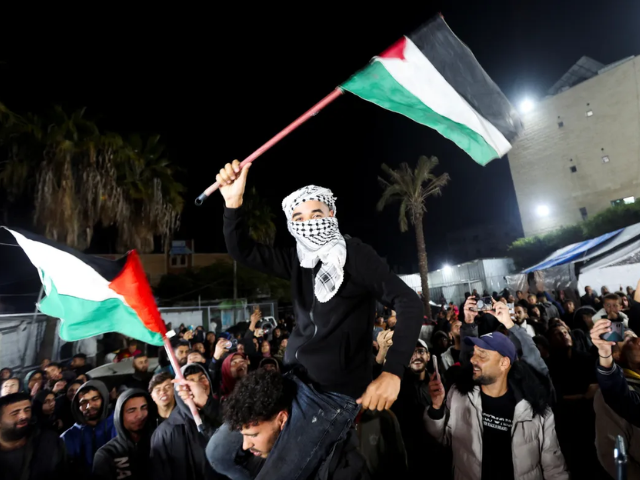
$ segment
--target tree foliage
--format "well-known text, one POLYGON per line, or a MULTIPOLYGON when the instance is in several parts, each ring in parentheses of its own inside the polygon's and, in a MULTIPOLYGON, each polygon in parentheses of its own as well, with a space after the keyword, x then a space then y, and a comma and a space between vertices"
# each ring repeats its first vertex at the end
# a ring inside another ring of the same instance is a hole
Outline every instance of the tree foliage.
POLYGON ((154 246, 154 236, 160 236, 165 246, 179 226, 183 186, 174 179, 175 169, 166 157, 159 136, 154 135, 144 138, 136 134, 124 139, 120 134, 100 131, 95 122, 86 118, 84 109, 68 112, 59 106, 44 115, 27 114, 19 116, 0 103, 0 183, 6 202, 13 203, 24 195, 33 198, 35 208, 34 222, 47 237, 79 249, 84 249, 89 246, 96 225, 116 226, 118 232, 117 247, 121 252, 135 247, 142 252, 151 252, 154 246))
POLYGON ((547 234, 519 239, 512 243, 508 251, 519 269, 527 268, 538 263, 556 250, 571 244, 594 238, 602 235, 640 222, 640 202, 626 205, 613 206, 576 225, 563 227, 547 234))

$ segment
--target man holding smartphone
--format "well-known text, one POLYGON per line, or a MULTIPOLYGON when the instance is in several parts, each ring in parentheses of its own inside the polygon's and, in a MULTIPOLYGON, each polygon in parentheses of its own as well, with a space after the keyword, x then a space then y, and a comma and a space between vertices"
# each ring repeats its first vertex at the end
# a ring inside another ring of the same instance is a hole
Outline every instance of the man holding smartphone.
POLYGON ((617 341, 622 341, 624 336, 624 330, 629 327, 629 320, 627 315, 622 312, 622 300, 616 293, 609 293, 603 297, 603 307, 593 316, 594 322, 603 319, 609 319, 612 323, 612 340, 617 341))

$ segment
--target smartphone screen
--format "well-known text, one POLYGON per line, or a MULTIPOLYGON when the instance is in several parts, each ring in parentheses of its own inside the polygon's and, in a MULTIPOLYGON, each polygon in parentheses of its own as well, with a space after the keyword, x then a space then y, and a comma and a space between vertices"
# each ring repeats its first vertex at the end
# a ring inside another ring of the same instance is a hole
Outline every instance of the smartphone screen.
POLYGON ((434 354, 432 358, 434 369, 434 371, 437 375, 439 378, 439 373, 437 360, 437 356, 435 355, 434 354))
POLYGON ((611 322, 611 326, 612 331, 608 333, 601 335, 601 337, 604 340, 615 342, 620 342, 624 340, 625 328, 623 322, 619 321, 611 322))

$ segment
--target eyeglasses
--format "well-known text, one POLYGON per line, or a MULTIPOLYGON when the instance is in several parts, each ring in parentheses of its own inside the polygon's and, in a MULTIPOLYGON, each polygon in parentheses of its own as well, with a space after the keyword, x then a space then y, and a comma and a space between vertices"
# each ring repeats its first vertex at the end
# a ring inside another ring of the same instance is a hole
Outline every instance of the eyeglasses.
POLYGON ((414 351, 414 354, 425 355, 429 352, 427 350, 423 348, 419 348, 414 351))

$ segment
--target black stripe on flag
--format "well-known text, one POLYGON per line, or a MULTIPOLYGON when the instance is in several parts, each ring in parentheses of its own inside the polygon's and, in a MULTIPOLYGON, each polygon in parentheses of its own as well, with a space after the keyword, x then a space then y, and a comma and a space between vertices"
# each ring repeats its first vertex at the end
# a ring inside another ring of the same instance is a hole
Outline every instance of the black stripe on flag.
POLYGON ((519 114, 478 62, 470 49, 457 38, 441 16, 436 16, 408 36, 453 88, 482 116, 496 127, 509 142, 513 143, 522 130, 523 126, 519 114))
POLYGON ((76 257, 94 269, 104 278, 111 283, 120 273, 123 269, 125 265, 127 257, 126 255, 119 259, 115 260, 111 260, 80 252, 74 249, 46 238, 46 237, 34 234, 28 231, 13 228, 11 229, 21 234, 25 237, 30 240, 48 245, 76 257))

